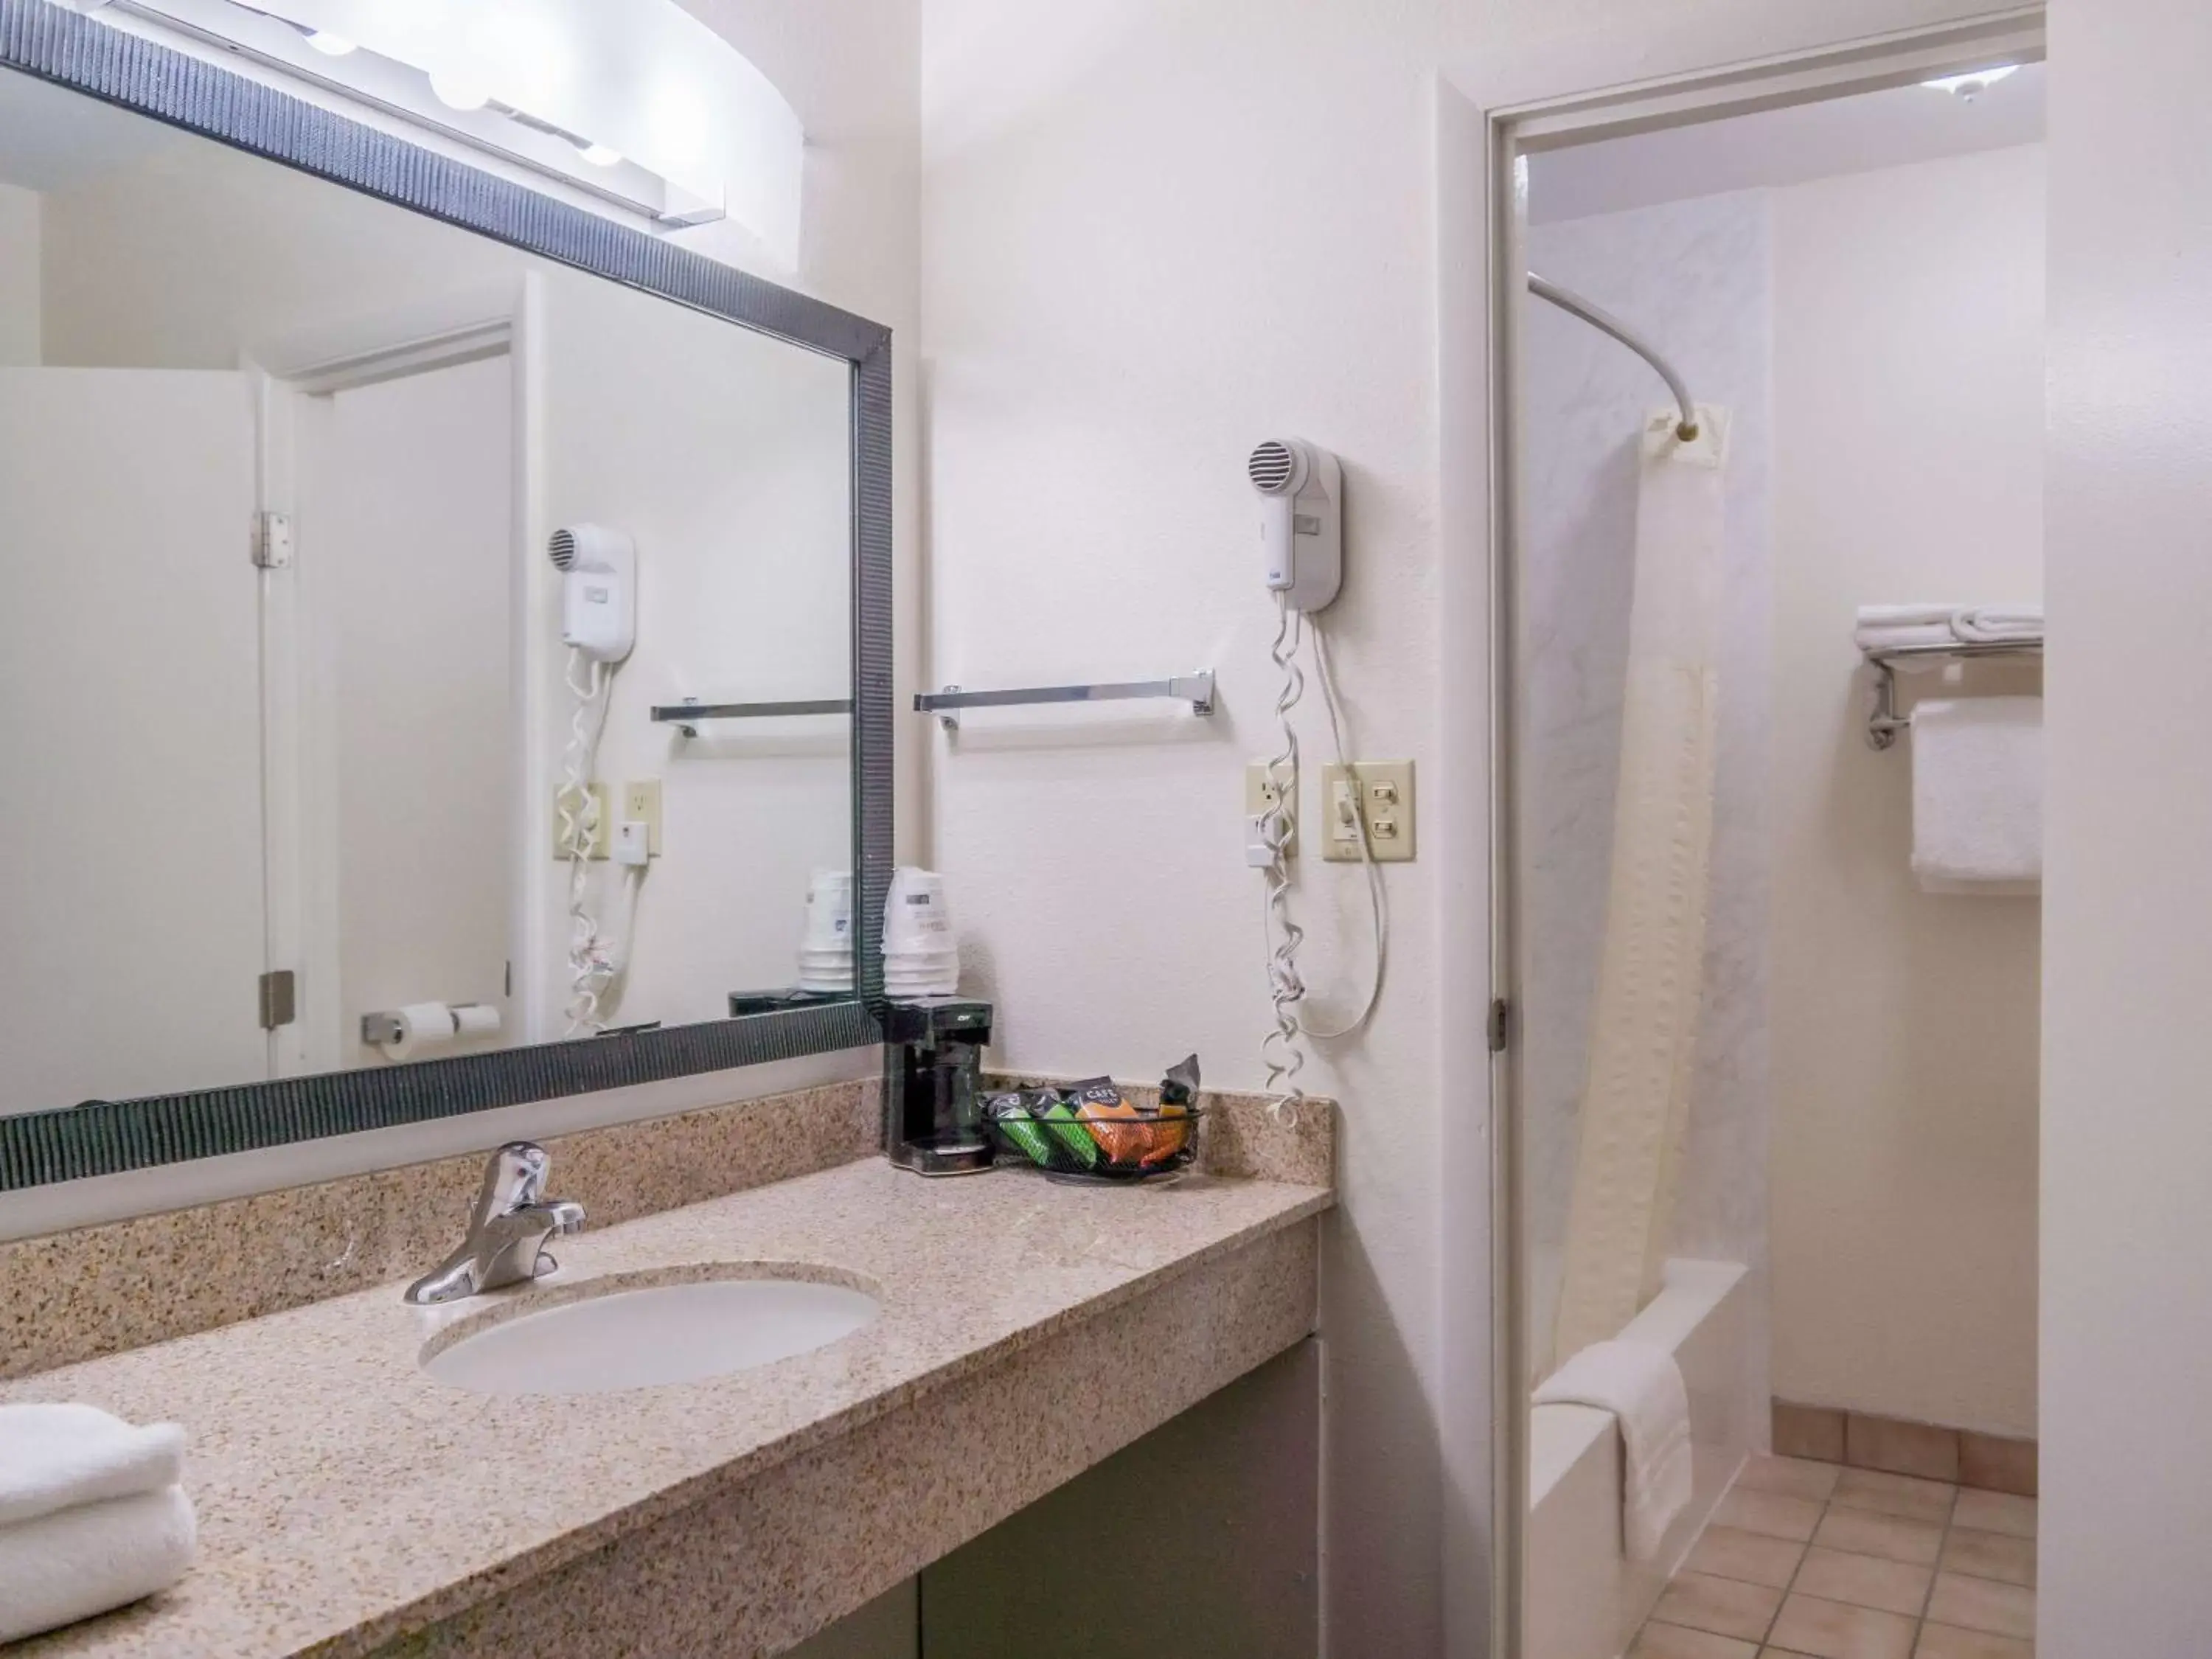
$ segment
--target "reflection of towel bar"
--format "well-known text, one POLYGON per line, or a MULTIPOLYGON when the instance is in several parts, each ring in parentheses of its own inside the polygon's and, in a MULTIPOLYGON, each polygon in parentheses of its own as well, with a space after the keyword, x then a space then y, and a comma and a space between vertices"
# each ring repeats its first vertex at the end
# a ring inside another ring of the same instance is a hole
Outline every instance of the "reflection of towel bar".
POLYGON ((1215 678, 1210 669, 1155 681, 1077 684, 1048 687, 971 691, 948 685, 941 692, 917 694, 914 704, 916 712, 937 713, 947 732, 959 728, 956 711, 963 708, 1152 698, 1166 698, 1190 702, 1194 714, 1210 716, 1214 711, 1215 678))
POLYGON ((1993 658, 2041 658, 2045 645, 2041 639, 1921 644, 1874 648, 1864 652, 1864 659, 1875 671, 1874 695, 1868 725, 1869 745, 1880 751, 1893 747, 1898 732, 1911 729, 1911 717, 1897 712, 1896 663, 1904 660, 1978 659, 1993 658))
POLYGON ((696 737, 696 721, 705 720, 748 719, 852 713, 852 702, 848 698, 708 704, 690 698, 678 705, 652 706, 649 718, 655 723, 677 724, 683 737, 696 737))

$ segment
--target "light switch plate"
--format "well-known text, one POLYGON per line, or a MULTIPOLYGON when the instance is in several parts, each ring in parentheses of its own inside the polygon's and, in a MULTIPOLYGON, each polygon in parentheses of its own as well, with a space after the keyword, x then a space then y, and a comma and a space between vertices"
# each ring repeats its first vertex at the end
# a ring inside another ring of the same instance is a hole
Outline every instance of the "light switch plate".
MULTIPOLYGON (((588 786, 598 804, 595 830, 586 855, 592 860, 605 860, 610 856, 613 823, 607 785, 595 782, 588 786)), ((551 806, 553 857, 564 862, 571 857, 571 849, 563 833, 562 799, 566 786, 556 787, 551 806)))
POLYGON ((1356 828, 1341 821, 1337 805, 1344 791, 1356 786, 1369 830, 1372 856, 1376 863, 1413 861, 1416 856, 1414 769, 1412 760, 1354 762, 1349 769, 1333 763, 1323 768, 1322 801, 1327 833, 1323 838, 1323 857, 1326 861, 1360 863, 1362 856, 1356 828))
MULTIPOLYGON (((1245 779, 1244 815, 1247 823, 1273 809, 1278 793, 1265 761, 1248 763, 1245 779)), ((1297 802, 1294 799, 1286 805, 1291 823, 1291 834, 1285 846, 1285 857, 1296 857, 1298 850, 1297 830, 1297 802)))
POLYGON ((660 856, 663 848, 662 799, 661 780, 655 778, 632 781, 624 785, 618 821, 644 822, 648 827, 650 856, 660 856))

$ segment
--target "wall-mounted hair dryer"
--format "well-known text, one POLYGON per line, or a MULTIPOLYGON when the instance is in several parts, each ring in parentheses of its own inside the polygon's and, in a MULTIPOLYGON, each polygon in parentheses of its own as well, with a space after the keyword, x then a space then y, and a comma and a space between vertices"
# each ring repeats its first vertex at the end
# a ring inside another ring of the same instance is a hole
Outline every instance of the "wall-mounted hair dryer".
POLYGON ((550 538, 548 551, 554 566, 563 573, 562 642, 593 659, 611 663, 622 661, 630 652, 635 642, 636 554, 632 538, 621 532, 587 523, 559 528, 550 538))
POLYGON ((1308 614, 1328 606, 1339 593, 1342 568, 1342 493, 1340 465, 1333 453, 1294 438, 1262 441, 1250 453, 1248 475, 1260 497, 1261 543, 1267 588, 1280 592, 1291 608, 1308 614))

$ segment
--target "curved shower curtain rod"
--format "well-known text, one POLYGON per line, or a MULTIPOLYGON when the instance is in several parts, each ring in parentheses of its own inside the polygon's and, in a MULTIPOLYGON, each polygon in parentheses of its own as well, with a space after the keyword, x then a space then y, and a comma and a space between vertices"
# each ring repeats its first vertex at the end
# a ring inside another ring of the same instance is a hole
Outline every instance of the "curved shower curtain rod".
POLYGON ((1620 319, 1577 295, 1530 272, 1526 278, 1530 293, 1585 321, 1624 344, 1646 361, 1665 380, 1679 407, 1681 417, 1675 435, 1685 443, 1694 441, 1699 434, 1695 407, 1685 382, 1667 360, 1620 319))

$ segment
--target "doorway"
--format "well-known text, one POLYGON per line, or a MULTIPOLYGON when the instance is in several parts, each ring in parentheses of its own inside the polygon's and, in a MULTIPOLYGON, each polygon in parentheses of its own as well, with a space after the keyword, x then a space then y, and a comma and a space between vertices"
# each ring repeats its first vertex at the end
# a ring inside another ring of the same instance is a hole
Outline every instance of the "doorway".
POLYGON ((1495 118, 1498 491, 1497 690, 1504 725, 1496 972, 1517 1034, 1501 1065, 1497 1259, 1500 1485, 1499 1650, 1545 1659, 1676 1653, 2028 1652, 2033 1628, 2037 902, 2017 890, 1948 890, 1929 880, 1925 787, 1940 723, 2039 703, 2035 654, 2007 641, 2001 660, 1935 649, 1901 682, 1927 732, 1877 748, 1873 693, 1899 683, 1868 658, 1865 611, 2032 612, 2039 651, 2042 250, 2039 29, 2011 25, 1495 118), (1580 1354, 1661 1348, 1685 1397, 1695 1451, 1670 1521, 1638 1538, 1614 1424, 1580 1354), (1713 453, 1693 505, 1653 472, 1655 448, 1699 427, 1713 453), (1628 345, 1525 293, 1533 271, 1627 325, 1628 345))

